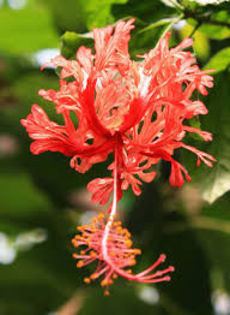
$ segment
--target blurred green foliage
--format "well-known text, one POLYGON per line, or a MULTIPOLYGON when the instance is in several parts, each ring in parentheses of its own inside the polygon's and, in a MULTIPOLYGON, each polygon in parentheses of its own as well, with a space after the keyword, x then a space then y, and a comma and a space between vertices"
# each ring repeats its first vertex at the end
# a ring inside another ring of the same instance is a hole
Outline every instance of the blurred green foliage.
POLYGON ((24 53, 30 53, 43 48, 56 47, 59 45, 58 35, 55 31, 52 26, 51 16, 48 10, 42 7, 33 5, 35 6, 30 7, 19 10, 13 10, 9 8, 0 9, 0 39, 1 51, 7 53, 15 54, 24 53))
POLYGON ((230 297, 229 251, 230 241, 230 141, 229 121, 230 47, 230 10, 228 1, 212 4, 208 1, 201 1, 178 0, 147 1, 131 0, 88 1, 78 0, 27 0, 19 10, 12 9, 9 2, 5 0, 0 6, 0 201, 0 315, 40 315, 55 311, 59 314, 130 314, 209 315, 214 313, 215 292, 224 292, 230 297), (61 122, 52 105, 36 94, 39 89, 58 88, 58 79, 53 70, 49 69, 41 73, 33 54, 45 48, 61 48, 62 54, 68 58, 74 58, 77 49, 82 45, 93 47, 91 27, 102 27, 121 18, 126 19, 131 16, 136 17, 136 26, 130 44, 131 55, 142 54, 155 46, 162 35, 169 29, 172 33, 171 44, 175 45, 185 36, 193 35, 194 41, 194 53, 203 69, 213 68, 218 71, 214 74, 215 87, 204 100, 209 110, 208 115, 192 122, 196 127, 211 131, 215 137, 213 143, 203 143, 199 137, 188 137, 188 142, 214 155, 218 161, 211 171, 204 166, 196 167, 194 155, 179 151, 179 156, 194 179, 180 191, 170 188, 168 184, 168 164, 161 164, 161 176, 152 184, 146 185, 140 198, 136 199, 128 191, 121 206, 126 224, 134 234, 135 246, 143 248, 143 253, 136 268, 146 267, 162 252, 167 254, 169 262, 177 268, 170 283, 154 286, 155 291, 148 291, 150 286, 144 286, 118 279, 111 291, 111 297, 104 297, 97 283, 87 288, 82 280, 88 271, 75 269, 71 254, 73 250, 70 241, 75 232, 75 227, 88 210, 94 211, 85 190, 87 182, 97 176, 104 177, 107 168, 101 163, 85 175, 78 174, 69 167, 69 160, 59 154, 45 153, 40 156, 32 156, 29 150, 30 140, 20 124, 20 119, 26 117, 33 102, 44 106, 50 118, 61 122), (24 250, 18 250, 15 245, 19 234, 40 228, 44 230, 47 236, 44 240, 24 250), (15 259, 3 265, 1 255, 7 255, 7 251, 15 251, 15 259), (3 250, 3 233, 7 239, 7 250, 3 250), (144 298, 144 289, 151 293, 148 299, 144 298), (174 23, 186 20, 186 25, 174 23))

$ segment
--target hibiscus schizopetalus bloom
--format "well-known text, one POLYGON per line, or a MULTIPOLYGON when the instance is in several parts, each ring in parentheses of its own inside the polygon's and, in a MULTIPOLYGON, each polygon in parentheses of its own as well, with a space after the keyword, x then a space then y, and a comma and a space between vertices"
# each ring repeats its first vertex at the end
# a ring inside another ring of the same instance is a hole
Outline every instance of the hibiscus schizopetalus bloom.
POLYGON ((127 22, 121 21, 117 22, 115 27, 109 26, 102 29, 94 29, 95 53, 83 46, 78 49, 75 60, 67 60, 61 56, 54 58, 48 65, 61 68, 59 90, 40 90, 39 95, 55 104, 56 112, 64 117, 64 125, 60 125, 50 120, 42 108, 37 105, 32 105, 32 111, 22 123, 32 139, 31 152, 37 154, 47 151, 58 151, 71 158, 70 166, 79 172, 84 173, 90 169, 93 164, 106 161, 109 154, 113 154, 115 160, 107 168, 113 173, 111 177, 93 179, 88 185, 88 189, 92 194, 92 201, 106 204, 113 193, 113 199, 107 222, 100 216, 90 225, 79 228, 81 234, 72 240, 75 247, 84 246, 84 250, 74 255, 79 261, 76 266, 81 267, 94 261, 98 260, 98 268, 86 282, 104 275, 103 285, 109 285, 117 275, 136 281, 147 282, 168 281, 170 276, 162 276, 173 270, 173 266, 161 271, 152 272, 165 258, 164 254, 151 267, 136 275, 124 269, 133 265, 139 250, 131 248, 130 233, 114 221, 118 202, 122 196, 122 191, 131 186, 134 194, 140 195, 142 182, 151 182, 155 177, 154 166, 162 160, 172 163, 169 181, 171 185, 181 187, 185 180, 191 180, 186 168, 172 157, 178 148, 187 149, 197 155, 197 166, 202 161, 210 167, 215 160, 212 156, 184 143, 183 139, 187 133, 197 133, 206 141, 212 141, 210 132, 200 130, 185 124, 189 119, 199 115, 204 115, 208 112, 203 102, 195 99, 194 91, 197 91, 203 95, 207 95, 207 88, 213 87, 213 78, 207 74, 214 70, 204 71, 200 70, 191 52, 183 50, 193 45, 193 39, 185 38, 177 47, 169 49, 168 44, 170 33, 160 40, 156 48, 140 57, 140 62, 131 61, 128 50, 128 43, 130 39, 130 32, 134 27, 134 18, 127 22), (76 116, 76 123, 73 114, 76 116))

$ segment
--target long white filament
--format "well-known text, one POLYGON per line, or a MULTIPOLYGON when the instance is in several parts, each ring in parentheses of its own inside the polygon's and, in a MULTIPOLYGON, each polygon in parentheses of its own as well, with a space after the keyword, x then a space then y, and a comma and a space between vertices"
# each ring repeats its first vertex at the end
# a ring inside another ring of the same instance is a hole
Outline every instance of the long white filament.
POLYGON ((117 175, 118 171, 117 169, 118 167, 117 162, 118 157, 117 156, 117 151, 115 148, 114 157, 114 174, 113 193, 113 198, 111 210, 108 220, 108 221, 105 227, 104 234, 102 241, 102 253, 105 260, 111 260, 109 259, 107 242, 108 241, 109 233, 113 223, 114 219, 116 215, 117 207, 117 175))
POLYGON ((109 234, 113 224, 116 215, 117 209, 117 191, 118 169, 118 154, 117 149, 115 149, 114 156, 114 169, 113 198, 112 205, 109 217, 106 225, 104 231, 102 242, 102 251, 103 259, 112 269, 111 274, 113 271, 121 276, 125 277, 130 280, 137 281, 145 283, 149 283, 165 281, 169 281, 171 277, 167 276, 163 277, 161 276, 167 273, 174 271, 174 268, 171 266, 164 270, 161 270, 152 274, 148 274, 151 272, 160 264, 165 261, 166 255, 161 255, 155 263, 151 266, 139 274, 133 275, 115 265, 108 253, 108 244, 109 234))

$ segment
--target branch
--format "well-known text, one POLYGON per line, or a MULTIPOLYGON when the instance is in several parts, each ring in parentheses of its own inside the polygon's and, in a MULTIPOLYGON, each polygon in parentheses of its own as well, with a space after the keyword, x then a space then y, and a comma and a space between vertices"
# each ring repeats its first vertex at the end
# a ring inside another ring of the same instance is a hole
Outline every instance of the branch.
POLYGON ((212 20, 211 19, 211 13, 207 16, 198 16, 197 17, 196 12, 190 12, 186 11, 188 12, 184 12, 185 18, 192 18, 197 21, 198 25, 201 26, 203 24, 207 24, 219 26, 222 26, 230 28, 230 23, 222 21, 212 20))

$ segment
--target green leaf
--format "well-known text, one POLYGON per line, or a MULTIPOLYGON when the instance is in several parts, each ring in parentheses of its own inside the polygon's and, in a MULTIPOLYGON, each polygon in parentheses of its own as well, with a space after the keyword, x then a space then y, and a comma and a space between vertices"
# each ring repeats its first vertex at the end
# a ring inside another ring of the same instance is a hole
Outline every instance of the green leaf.
POLYGON ((221 50, 209 60, 209 62, 205 65, 204 70, 209 69, 215 69, 216 71, 217 72, 222 71, 229 67, 230 65, 230 47, 228 47, 221 50))
POLYGON ((122 4, 116 4, 114 3, 111 9, 112 14, 115 18, 115 20, 122 19, 125 17, 130 16, 134 17, 143 21, 149 24, 154 23, 164 18, 168 18, 175 14, 176 13, 174 8, 168 7, 159 1, 147 1, 133 0, 129 0, 122 4))
POLYGON ((216 202, 212 204, 205 204, 202 210, 202 214, 206 217, 213 219, 218 219, 219 224, 216 224, 216 225, 220 231, 221 230, 221 226, 220 222, 223 222, 223 224, 227 223, 229 227, 228 231, 230 231, 230 213, 229 209, 230 205, 230 192, 228 192, 218 199, 218 202, 216 202))
MULTIPOLYGON (((157 43, 162 35, 169 25, 171 25, 180 19, 177 17, 172 18, 163 19, 151 24, 147 24, 136 18, 135 29, 131 33, 131 39, 129 44, 129 48, 131 55, 133 58, 137 55, 146 53, 150 49, 154 48, 157 43)), ((79 47, 83 45, 89 48, 94 48, 94 41, 91 33, 82 34, 78 34, 73 32, 66 32, 62 37, 61 51, 62 55, 67 58, 71 59, 76 57, 76 52, 79 47)), ((128 16, 124 19, 127 20, 128 16)))
POLYGON ((84 0, 80 0, 81 5, 84 7, 84 10, 86 18, 86 22, 89 30, 93 27, 103 27, 109 24, 113 24, 117 21, 111 13, 112 7, 117 4, 124 4, 128 1, 126 0, 90 0, 86 1, 84 0))
POLYGON ((194 30, 195 32, 193 35, 194 42, 193 44, 193 48, 197 58, 200 60, 205 61, 208 59, 210 52, 210 46, 209 39, 203 34, 205 33, 200 32, 199 29, 195 31, 195 24, 194 26, 190 24, 186 23, 186 24, 179 32, 181 39, 186 37, 190 37, 194 30))
POLYGON ((62 0, 40 0, 40 2, 48 7, 53 20, 53 22, 56 27, 60 33, 64 33, 65 31, 86 32, 87 32, 86 15, 84 11, 84 3, 83 3, 79 0, 78 1, 74 0, 69 0, 66 2, 62 0))
POLYGON ((160 19, 169 17, 170 14, 175 13, 175 9, 173 8, 167 7, 159 1, 155 1, 123 0, 91 0, 87 1, 83 0, 68 0, 68 7, 65 2, 61 0, 40 0, 50 8, 56 26, 61 33, 68 31, 79 33, 84 33, 88 31, 91 31, 92 27, 104 27, 109 24, 114 24, 117 20, 122 19, 128 16, 131 16, 142 19, 146 23, 150 23, 158 21, 160 19))
POLYGON ((65 58, 72 59, 76 58, 76 53, 79 47, 83 45, 89 48, 93 48, 94 44, 92 33, 84 34, 78 34, 74 32, 66 32, 61 38, 61 53, 65 58))
POLYGON ((208 24, 204 24, 198 29, 203 33, 210 39, 218 40, 222 40, 230 37, 230 28, 225 26, 221 26, 208 24))
POLYGON ((193 171, 189 172, 192 178, 192 182, 197 185, 201 192, 203 199, 211 203, 216 200, 230 189, 230 148, 229 144, 230 138, 230 131, 229 127, 230 123, 229 89, 230 81, 230 73, 225 71, 224 73, 220 73, 215 76, 215 89, 209 92, 209 96, 205 98, 205 102, 209 110, 208 116, 202 117, 202 129, 207 130, 213 133, 213 141, 206 143, 189 143, 199 149, 213 155, 217 160, 212 169, 209 168, 204 165, 197 167, 195 165, 195 156, 192 160, 188 160, 192 153, 181 152, 183 155, 184 164, 190 171, 193 166, 193 171))
POLYGON ((158 43, 159 39, 170 24, 172 24, 178 19, 176 18, 170 18, 168 19, 163 19, 158 21, 154 23, 152 23, 144 27, 140 27, 140 23, 138 20, 136 23, 136 28, 133 32, 131 38, 129 46, 131 55, 131 57, 135 57, 137 55, 141 55, 145 53, 150 49, 153 49, 156 45, 158 43))
MULTIPOLYGON (((199 31, 203 33, 205 35, 210 39, 219 40, 217 41, 222 40, 230 37, 230 13, 229 8, 225 9, 221 7, 219 11, 218 9, 220 7, 215 7, 210 8, 209 15, 207 16, 203 13, 200 18, 201 26, 199 27, 199 31)), ((188 20, 189 23, 193 24, 193 21, 188 20)), ((194 18, 196 18, 196 16, 194 13, 194 18)))
POLYGON ((207 146, 207 151, 217 159, 217 162, 212 170, 204 177, 202 185, 202 195, 205 200, 211 203, 221 196, 230 189, 230 149, 229 145, 230 137, 230 132, 229 128, 230 122, 229 90, 230 80, 230 74, 225 72, 218 77, 215 81, 215 91, 211 92, 207 101, 210 107, 210 111, 204 126, 212 126, 212 131, 214 135, 213 142, 207 146))
POLYGON ((128 0, 87 0, 89 1, 81 0, 68 0, 68 6, 64 0, 40 0, 50 8, 51 12, 54 21, 56 26, 61 33, 68 31, 80 33, 84 33, 91 30, 92 27, 103 27, 109 24, 115 23, 116 19, 112 14, 112 7, 116 4, 125 4, 128 0))
POLYGON ((14 10, 6 8, 0 10, 0 50, 12 54, 29 53, 45 48, 51 48, 59 46, 59 42, 58 37, 54 30, 52 26, 51 19, 48 11, 41 7, 25 7, 24 9, 18 10, 14 10))

